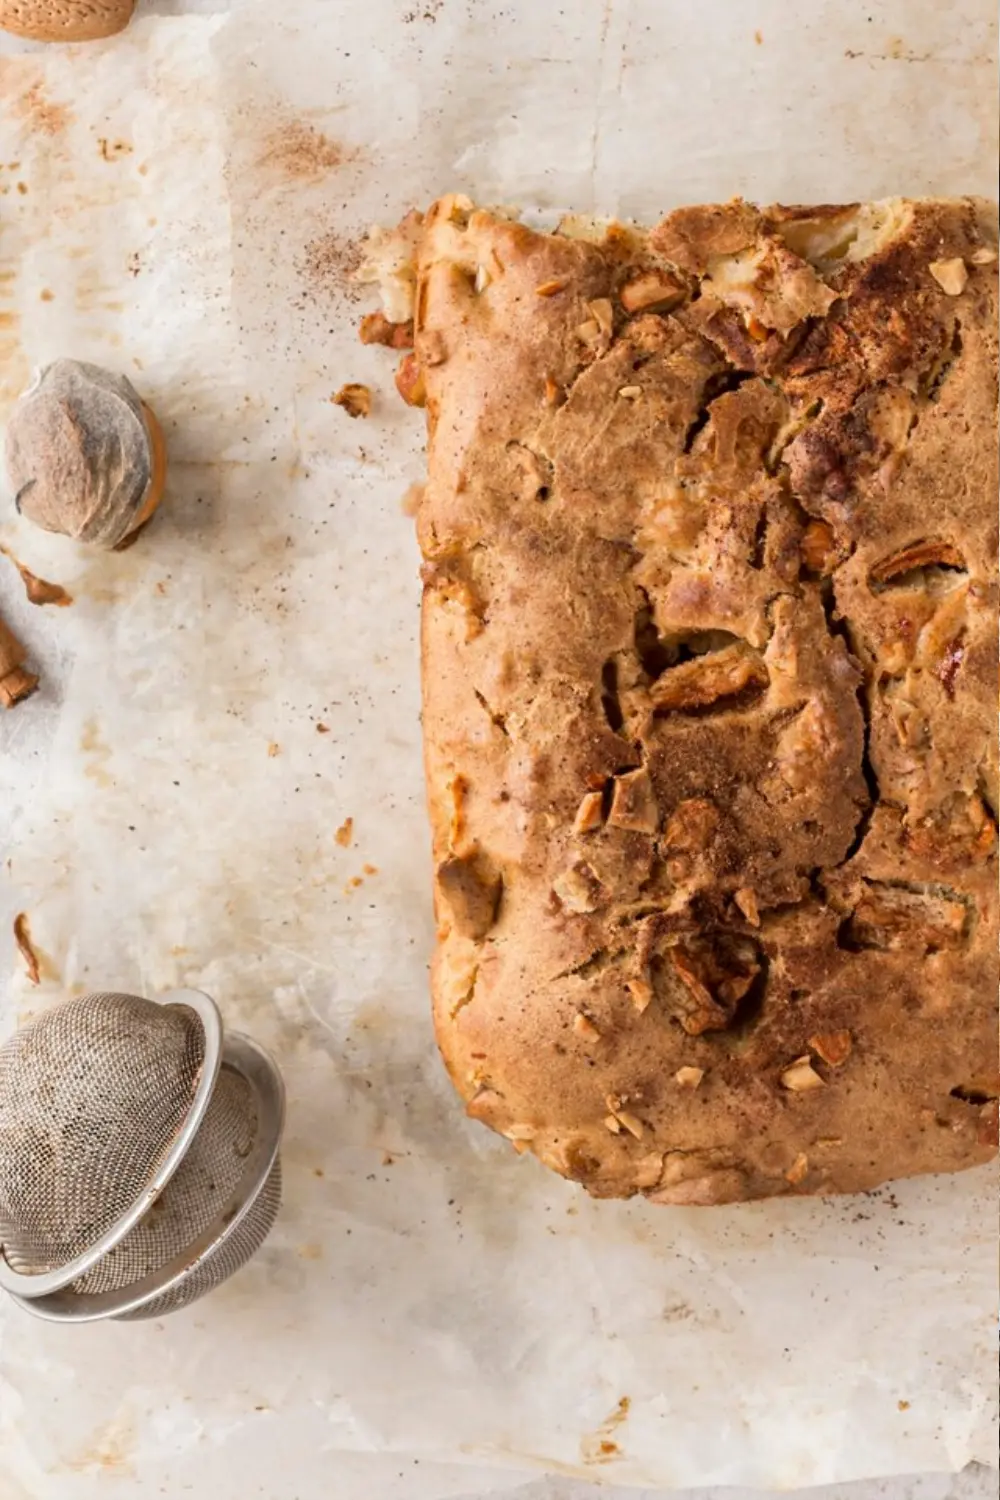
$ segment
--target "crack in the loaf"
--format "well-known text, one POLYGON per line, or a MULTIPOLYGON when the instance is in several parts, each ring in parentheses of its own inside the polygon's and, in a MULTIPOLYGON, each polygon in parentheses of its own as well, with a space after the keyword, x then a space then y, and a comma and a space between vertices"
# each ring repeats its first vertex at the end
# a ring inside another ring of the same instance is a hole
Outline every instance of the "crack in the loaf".
POLYGON ((552 976, 551 982, 573 977, 587 979, 604 972, 622 960, 625 956, 625 950, 600 947, 578 963, 567 967, 552 976))
POLYGON ((826 617, 828 632, 831 638, 838 637, 843 641, 851 658, 862 665, 862 675, 856 694, 863 721, 863 734, 860 770, 868 795, 867 804, 861 809, 850 845, 842 858, 834 868, 846 864, 860 852, 880 801, 880 791, 877 774, 871 754, 872 720, 871 693, 875 690, 870 673, 863 665, 855 650, 849 622, 836 613, 833 579, 826 579, 817 592, 826 617))
POLYGON ((738 1003, 733 1018, 726 1030, 726 1035, 737 1048, 748 1039, 763 1018, 769 983, 769 958, 763 946, 755 942, 759 969, 747 993, 738 1003))
POLYGON ((975 901, 970 895, 940 881, 925 881, 913 880, 899 877, 866 878, 866 884, 871 887, 881 887, 962 905, 971 913, 975 910, 975 901))
POLYGON ((765 501, 760 508, 751 544, 749 566, 759 572, 765 565, 768 525, 768 509, 765 501))
POLYGON ((465 991, 450 1009, 449 1015, 451 1020, 455 1020, 462 1010, 473 1002, 479 971, 478 964, 473 970, 470 981, 465 991))
MULTIPOLYGON (((940 399, 941 391, 953 368, 963 353, 963 334, 961 320, 956 318, 951 338, 939 360, 922 373, 920 380, 921 393, 926 403, 934 404, 940 399)), ((914 420, 913 426, 919 418, 918 413, 914 420)))
POLYGON ((976 790, 983 804, 987 814, 996 829, 998 825, 998 812, 994 790, 990 787, 986 772, 985 767, 982 763, 978 768, 976 790))
POLYGON ((479 689, 474 689, 474 696, 493 724, 505 738, 509 738, 509 733, 505 716, 492 708, 488 701, 479 689))
POLYGON ((787 448, 823 414, 826 402, 818 396, 808 403, 798 417, 787 423, 778 434, 764 458, 764 467, 769 476, 776 477, 783 469, 787 475, 788 465, 784 458, 787 448))
POLYGON ((633 641, 635 652, 641 666, 651 680, 655 680, 678 659, 676 653, 670 649, 660 635, 655 623, 654 614, 649 594, 644 588, 638 587, 637 592, 641 602, 635 612, 633 624, 633 641))
POLYGON ((980 1107, 996 1101, 1000 1095, 994 1092, 979 1088, 974 1085, 958 1085, 949 1090, 950 1096, 970 1105, 980 1107))
POLYGON ((656 625, 653 607, 648 592, 639 585, 637 592, 641 602, 635 612, 633 628, 633 645, 639 663, 650 682, 655 682, 666 672, 687 662, 734 645, 744 645, 744 639, 733 632, 718 629, 677 631, 669 635, 661 635, 656 625))
POLYGON ((619 694, 619 681, 618 664, 614 658, 609 658, 603 665, 601 675, 601 704, 608 727, 616 734, 621 732, 625 722, 619 694))
POLYGON ((736 390, 748 381, 757 378, 754 372, 740 370, 729 364, 727 369, 709 376, 704 385, 698 410, 686 429, 682 445, 682 451, 685 455, 690 453, 700 433, 707 427, 712 417, 712 406, 719 398, 736 390))

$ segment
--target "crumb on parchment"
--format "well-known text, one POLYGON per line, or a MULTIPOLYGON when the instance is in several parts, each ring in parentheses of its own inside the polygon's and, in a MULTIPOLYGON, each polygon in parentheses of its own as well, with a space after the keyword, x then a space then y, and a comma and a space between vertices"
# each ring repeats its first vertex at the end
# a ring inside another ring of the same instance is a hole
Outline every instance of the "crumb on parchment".
POLYGON ((30 982, 35 985, 40 984, 40 966, 38 956, 32 944, 28 917, 26 913, 21 912, 15 917, 13 925, 14 939, 19 952, 25 964, 27 976, 30 982))
POLYGON ((332 404, 343 408, 351 418, 369 417, 372 407, 372 394, 370 388, 360 383, 345 383, 331 398, 332 404))

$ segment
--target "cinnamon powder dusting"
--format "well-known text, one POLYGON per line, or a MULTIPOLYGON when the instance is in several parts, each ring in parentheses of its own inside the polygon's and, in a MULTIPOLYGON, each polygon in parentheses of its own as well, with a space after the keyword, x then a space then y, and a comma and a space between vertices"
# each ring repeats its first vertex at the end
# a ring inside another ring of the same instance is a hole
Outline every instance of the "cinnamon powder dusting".
POLYGON ((353 277, 361 263, 363 252, 361 242, 334 231, 329 231, 308 242, 305 247, 301 262, 301 268, 307 291, 314 296, 345 296, 354 301, 361 296, 362 289, 354 284, 353 277))
POLYGON ((318 177, 338 167, 352 156, 351 151, 328 137, 315 127, 302 120, 295 120, 278 127, 267 136, 259 161, 260 166, 272 168, 291 180, 305 180, 318 177))

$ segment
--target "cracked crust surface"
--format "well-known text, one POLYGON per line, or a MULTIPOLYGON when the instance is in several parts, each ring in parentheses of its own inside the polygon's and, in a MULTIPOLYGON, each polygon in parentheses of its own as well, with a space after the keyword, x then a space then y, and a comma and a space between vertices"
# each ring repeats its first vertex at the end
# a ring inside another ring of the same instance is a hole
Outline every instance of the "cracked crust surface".
POLYGON ((971 199, 760 210, 746 203, 677 210, 648 234, 618 225, 548 234, 450 197, 406 229, 415 246, 415 355, 429 416, 429 479, 418 517, 425 585, 423 624, 425 732, 439 936, 432 976, 440 1050, 470 1113, 595 1194, 704 1205, 776 1194, 859 1191, 908 1174, 967 1168, 995 1153, 997 1101, 996 724, 996 226, 988 207, 971 199))

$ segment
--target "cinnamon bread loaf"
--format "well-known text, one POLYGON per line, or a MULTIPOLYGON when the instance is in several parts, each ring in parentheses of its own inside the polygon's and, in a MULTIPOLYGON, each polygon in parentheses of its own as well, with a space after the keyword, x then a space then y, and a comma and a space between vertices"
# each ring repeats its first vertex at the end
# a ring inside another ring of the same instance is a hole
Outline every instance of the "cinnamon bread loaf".
POLYGON ((546 234, 452 196, 407 226, 415 251, 415 366, 429 415, 429 479, 417 520, 426 569, 423 626, 425 730, 439 937, 432 975, 440 1050, 469 1113, 595 1194, 705 1205, 786 1193, 855 1192, 909 1174, 958 1170, 989 1159, 997 1142, 997 237, 993 211, 974 200, 759 209, 744 202, 677 210, 651 231, 573 220, 546 234))

